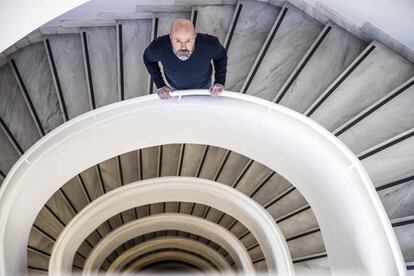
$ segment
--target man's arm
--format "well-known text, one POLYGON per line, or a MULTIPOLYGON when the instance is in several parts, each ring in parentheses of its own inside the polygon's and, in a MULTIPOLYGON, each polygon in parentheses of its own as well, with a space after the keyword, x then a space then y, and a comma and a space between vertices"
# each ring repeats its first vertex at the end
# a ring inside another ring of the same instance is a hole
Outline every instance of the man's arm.
POLYGON ((228 59, 226 50, 221 44, 217 38, 215 38, 214 44, 213 57, 214 71, 215 69, 214 79, 214 83, 218 83, 223 85, 224 86, 225 85, 227 68, 227 59, 228 59))
POLYGON ((158 59, 157 59, 153 49, 152 50, 153 43, 153 41, 145 50, 143 56, 143 60, 146 67, 149 73, 157 88, 159 89, 165 86, 166 86, 162 76, 161 70, 158 64, 158 59))

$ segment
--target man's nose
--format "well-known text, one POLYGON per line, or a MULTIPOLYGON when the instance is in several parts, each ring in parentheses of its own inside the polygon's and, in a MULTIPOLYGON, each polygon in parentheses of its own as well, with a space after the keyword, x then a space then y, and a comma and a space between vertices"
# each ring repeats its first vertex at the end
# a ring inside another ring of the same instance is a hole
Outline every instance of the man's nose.
POLYGON ((186 44, 187 43, 181 43, 180 48, 183 50, 187 49, 186 44))

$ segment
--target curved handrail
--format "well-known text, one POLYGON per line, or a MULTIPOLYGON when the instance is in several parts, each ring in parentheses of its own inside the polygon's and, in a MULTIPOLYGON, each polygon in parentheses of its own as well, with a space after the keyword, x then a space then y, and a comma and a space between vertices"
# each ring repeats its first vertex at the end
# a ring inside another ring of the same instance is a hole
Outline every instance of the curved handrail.
MULTIPOLYGON (((288 247, 281 231, 274 220, 264 208, 252 199, 239 191, 223 184, 210 180, 192 177, 175 177, 169 176, 142 180, 114 189, 98 198, 83 209, 69 222, 55 243, 49 263, 49 271, 55 275, 62 271, 66 272, 71 270, 72 259, 81 243, 100 225, 115 215, 132 208, 168 201, 196 203, 212 207, 234 218, 246 227, 257 240, 266 259, 267 268, 280 274, 288 276, 293 274, 293 266, 288 247)), ((86 275, 92 274, 98 270, 110 248, 117 248, 120 244, 112 245, 113 241, 119 242, 120 236, 112 237, 119 229, 135 227, 132 233, 136 234, 142 230, 144 223, 140 220, 136 220, 118 228, 103 238, 87 257, 83 268, 86 275)), ((177 215, 167 223, 163 221, 169 216, 161 216, 156 219, 149 217, 155 227, 172 227, 168 229, 151 229, 151 231, 173 230, 190 231, 176 228, 186 217, 177 215)), ((247 252, 239 251, 238 255, 233 253, 232 257, 239 268, 243 268, 246 274, 253 272, 248 265, 250 261, 247 252)), ((198 218, 191 223, 196 227, 195 223, 203 223, 204 225, 201 230, 211 230, 215 228, 227 231, 214 235, 224 237, 228 230, 219 225, 211 226, 212 222, 198 218)), ((225 241, 234 238, 232 234, 224 240, 213 241, 221 245, 231 255, 230 246, 224 247, 225 241)), ((126 237, 126 241, 132 237, 126 237)), ((210 234, 209 239, 213 239, 210 234)))
POLYGON ((385 211, 371 182, 360 162, 346 146, 326 130, 308 118, 289 109, 255 97, 233 92, 225 92, 218 98, 207 97, 208 92, 204 90, 175 91, 171 100, 161 101, 154 94, 106 106, 82 115, 60 126, 33 145, 15 164, 6 178, 0 191, 0 248, 4 251, 7 247, 7 254, 0 254, 0 272, 17 273, 26 272, 26 261, 25 250, 31 225, 43 205, 57 189, 72 177, 86 168, 117 155, 135 149, 169 143, 189 143, 210 144, 235 151, 259 162, 278 172, 295 185, 308 201, 318 220, 329 257, 332 271, 340 273, 348 269, 367 275, 404 275, 406 271, 399 246, 385 211), (42 189, 33 190, 29 183, 42 183, 42 189), (59 171, 59 177, 47 175, 49 171, 59 171), (17 236, 25 237, 23 241, 12 239, 17 236), (27 220, 17 222, 14 218, 26 218, 27 220), (123 143, 113 143, 117 139, 123 143))
POLYGON ((198 256, 185 252, 170 250, 164 251, 154 253, 134 261, 121 275, 126 276, 134 275, 134 272, 138 271, 151 264, 166 260, 169 261, 174 260, 185 261, 197 267, 202 270, 208 275, 217 275, 218 273, 209 263, 198 256))
POLYGON ((172 236, 174 237, 167 236, 158 238, 143 242, 132 247, 125 251, 113 261, 107 270, 106 275, 109 276, 124 268, 124 266, 141 256, 147 253, 164 249, 178 249, 201 253, 204 258, 208 259, 212 263, 222 272, 226 272, 226 275, 232 275, 230 266, 223 256, 210 247, 203 243, 189 238, 179 237, 172 236))

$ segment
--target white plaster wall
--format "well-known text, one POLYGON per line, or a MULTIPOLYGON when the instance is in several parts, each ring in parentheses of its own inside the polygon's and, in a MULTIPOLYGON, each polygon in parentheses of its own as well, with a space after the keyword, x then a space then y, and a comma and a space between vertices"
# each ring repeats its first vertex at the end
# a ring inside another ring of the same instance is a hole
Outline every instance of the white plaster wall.
POLYGON ((35 1, 31 0, 0 0, 0 52, 2 52, 6 49, 31 32, 56 17, 88 1, 89 0, 39 0, 35 1))

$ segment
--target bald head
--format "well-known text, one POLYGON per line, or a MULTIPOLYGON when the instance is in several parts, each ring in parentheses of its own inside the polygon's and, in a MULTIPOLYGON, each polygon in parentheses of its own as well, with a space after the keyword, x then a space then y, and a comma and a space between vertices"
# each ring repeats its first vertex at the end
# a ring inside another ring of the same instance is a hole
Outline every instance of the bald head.
POLYGON ((171 41, 174 52, 180 60, 185 60, 189 58, 192 53, 194 49, 196 34, 192 22, 186 19, 178 19, 173 22, 171 27, 171 31, 170 36, 171 41))
POLYGON ((184 19, 176 19, 172 24, 171 29, 171 33, 172 35, 176 33, 186 33, 192 35, 196 34, 195 33, 194 26, 190 20, 184 19))

